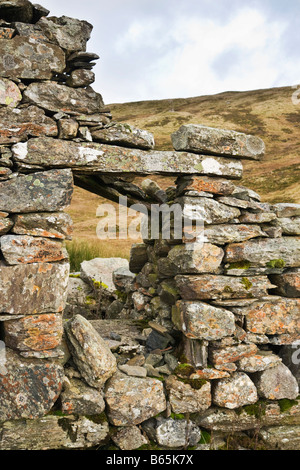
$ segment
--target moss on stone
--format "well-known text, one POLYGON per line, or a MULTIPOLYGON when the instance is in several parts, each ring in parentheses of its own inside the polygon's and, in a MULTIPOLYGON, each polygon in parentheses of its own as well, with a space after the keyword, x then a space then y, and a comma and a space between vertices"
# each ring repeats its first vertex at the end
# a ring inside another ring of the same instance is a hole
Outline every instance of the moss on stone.
POLYGON ((195 368, 191 365, 187 363, 182 363, 178 365, 174 371, 174 374, 183 377, 190 377, 191 374, 195 373, 195 368))
POLYGON ((284 413, 290 410, 292 407, 297 405, 299 401, 295 400, 286 399, 282 399, 278 401, 278 402, 280 409, 281 413, 284 413))
POLYGON ((282 269, 284 268, 286 264, 284 260, 282 259, 275 259, 270 261, 265 265, 268 267, 274 269, 282 269))
POLYGON ((98 415, 86 415, 85 418, 86 418, 94 423, 98 424, 102 424, 108 421, 105 412, 102 413, 98 415))
POLYGON ((185 419, 185 415, 183 414, 177 414, 172 412, 170 415, 171 418, 175 420, 183 420, 185 419))
POLYGON ((243 285, 246 290, 250 290, 251 289, 253 285, 251 281, 246 277, 243 277, 241 280, 241 284, 243 285))
POLYGON ((251 263, 247 260, 242 260, 244 261, 240 261, 232 263, 229 264, 228 270, 239 269, 247 270, 248 269, 251 267, 251 263))

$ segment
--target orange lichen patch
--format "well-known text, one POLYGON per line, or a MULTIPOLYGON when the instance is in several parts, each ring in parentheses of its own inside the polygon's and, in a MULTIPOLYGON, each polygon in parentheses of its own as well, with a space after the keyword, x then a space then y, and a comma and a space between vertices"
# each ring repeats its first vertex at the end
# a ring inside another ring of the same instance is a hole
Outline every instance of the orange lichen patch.
POLYGON ((14 29, 7 27, 1 27, 0 30, 0 39, 10 39, 12 38, 14 33, 14 29))

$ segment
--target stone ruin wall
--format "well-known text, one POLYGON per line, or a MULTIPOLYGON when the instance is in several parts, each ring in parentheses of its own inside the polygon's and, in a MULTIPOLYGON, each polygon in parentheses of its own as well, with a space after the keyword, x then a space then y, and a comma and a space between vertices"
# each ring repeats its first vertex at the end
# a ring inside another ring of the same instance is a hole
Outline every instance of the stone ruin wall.
POLYGON ((85 52, 92 28, 89 23, 66 17, 49 17, 47 10, 26 0, 5 0, 0 2, 0 245, 1 249, 0 272, 0 449, 39 449, 103 447, 124 449, 147 448, 216 448, 228 445, 228 436, 236 432, 244 444, 258 439, 262 447, 299 449, 300 430, 299 379, 296 343, 300 338, 299 308, 300 244, 300 206, 295 204, 265 204, 254 191, 238 185, 243 171, 242 159, 261 160, 265 146, 260 139, 231 131, 216 130, 197 125, 185 125, 172 135, 174 152, 155 151, 153 136, 148 132, 115 123, 100 94, 92 89, 95 54, 85 52), (185 239, 175 239, 171 230, 170 239, 150 240, 132 246, 130 260, 97 260, 82 264, 81 273, 69 275, 68 255, 63 243, 72 237, 72 220, 63 210, 71 203, 74 181, 79 186, 114 200, 125 194, 130 202, 180 204, 185 217, 205 221, 205 241, 203 246, 185 239), (164 192, 146 176, 153 174, 176 177, 175 185, 164 192), (105 289, 103 282, 105 271, 112 284, 105 289), (135 184, 134 176, 146 177, 142 185, 135 184), (96 304, 97 318, 89 319, 96 304))

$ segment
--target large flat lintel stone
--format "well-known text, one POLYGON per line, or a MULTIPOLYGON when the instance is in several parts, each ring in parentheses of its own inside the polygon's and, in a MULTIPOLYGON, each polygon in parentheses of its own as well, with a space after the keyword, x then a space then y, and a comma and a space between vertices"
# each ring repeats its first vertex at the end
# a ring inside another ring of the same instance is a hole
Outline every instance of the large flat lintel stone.
POLYGON ((43 137, 30 140, 26 143, 20 143, 13 146, 13 157, 20 170, 28 171, 32 168, 71 168, 74 172, 92 174, 96 172, 107 173, 161 174, 195 174, 226 177, 230 179, 241 179, 243 171, 243 167, 240 161, 219 157, 192 154, 184 152, 166 151, 146 151, 96 143, 79 143, 63 140, 43 137))

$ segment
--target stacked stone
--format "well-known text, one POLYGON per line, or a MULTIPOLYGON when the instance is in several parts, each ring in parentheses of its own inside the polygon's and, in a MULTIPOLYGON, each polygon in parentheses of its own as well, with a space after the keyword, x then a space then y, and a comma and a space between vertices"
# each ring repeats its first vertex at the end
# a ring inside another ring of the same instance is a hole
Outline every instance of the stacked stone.
MULTIPOLYGON (((168 329, 170 334, 177 330, 183 334, 178 356, 182 362, 192 366, 188 371, 190 379, 203 379, 209 383, 212 404, 225 409, 234 409, 258 402, 261 398, 270 400, 295 399, 299 392, 298 384, 290 369, 282 362, 281 351, 282 347, 288 348, 300 339, 300 287, 300 204, 272 204, 262 203, 258 194, 223 177, 191 175, 178 177, 176 189, 168 190, 171 197, 169 205, 176 203, 180 205, 184 222, 203 222, 204 228, 197 240, 190 232, 177 241, 173 232, 170 239, 144 240, 144 244, 134 245, 131 252, 130 270, 137 273, 134 311, 142 311, 168 329)), ((220 130, 198 125, 184 125, 171 136, 175 150, 211 156, 211 175, 216 171, 215 157, 227 158, 260 160, 264 153, 264 143, 258 138, 231 131, 220 130)), ((184 402, 176 408, 177 412, 184 412, 184 402)), ((210 412, 215 413, 214 406, 210 412)))

